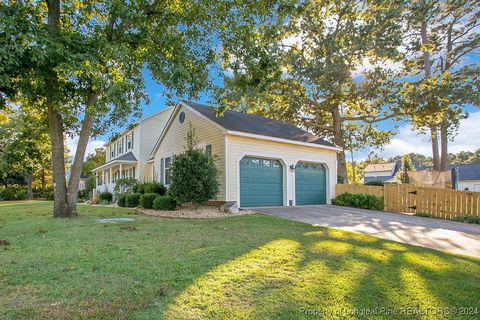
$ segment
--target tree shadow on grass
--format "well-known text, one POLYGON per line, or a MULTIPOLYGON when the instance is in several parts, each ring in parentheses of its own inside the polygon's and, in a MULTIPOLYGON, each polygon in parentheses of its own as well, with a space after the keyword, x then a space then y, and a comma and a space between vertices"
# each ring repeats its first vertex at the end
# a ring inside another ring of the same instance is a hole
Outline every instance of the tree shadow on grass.
MULTIPOLYGON (((135 223, 136 231, 123 230, 120 225, 103 226, 94 223, 95 216, 84 216, 69 222, 54 220, 46 227, 40 221, 17 229, 23 232, 14 238, 14 250, 8 252, 2 262, 10 268, 1 276, 20 300, 23 286, 28 283, 34 298, 16 310, 10 309, 8 316, 55 318, 89 318, 142 319, 267 318, 276 319, 311 318, 309 311, 332 312, 331 318, 349 318, 344 314, 336 316, 335 312, 373 306, 398 307, 437 304, 444 306, 452 304, 469 306, 479 299, 480 267, 477 260, 447 255, 437 251, 395 243, 363 235, 328 229, 261 215, 254 215, 224 219, 200 220, 168 219, 137 217, 135 223), (49 231, 44 234, 34 232, 40 226, 49 231)), ((103 215, 114 213, 104 209, 103 215)), ((18 231, 10 229, 12 235, 18 231)))
POLYGON ((178 294, 162 315, 166 318, 191 319, 216 318, 269 318, 274 319, 309 318, 321 315, 331 318, 357 318, 367 311, 377 313, 373 317, 384 318, 419 318, 421 315, 408 315, 402 312, 424 311, 428 308, 459 307, 475 307, 480 297, 480 266, 477 260, 449 255, 428 249, 405 245, 356 234, 329 229, 305 227, 306 233, 276 239, 266 244, 211 270, 197 279, 182 292, 178 294))

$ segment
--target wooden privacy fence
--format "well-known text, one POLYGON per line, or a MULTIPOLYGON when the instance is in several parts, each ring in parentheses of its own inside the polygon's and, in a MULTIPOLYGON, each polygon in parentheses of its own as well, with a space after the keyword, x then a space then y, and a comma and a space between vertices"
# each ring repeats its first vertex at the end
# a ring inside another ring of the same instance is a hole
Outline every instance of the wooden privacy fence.
POLYGON ((336 195, 347 192, 349 193, 356 194, 366 194, 381 197, 385 196, 384 195, 384 188, 381 186, 358 185, 346 184, 337 184, 336 187, 336 195))
POLYGON ((386 184, 382 187, 378 186, 348 185, 339 184, 336 188, 337 195, 346 192, 357 194, 361 193, 371 195, 384 197, 384 210, 393 212, 420 213, 429 214, 435 218, 451 219, 461 215, 467 215, 480 216, 480 193, 476 192, 424 187, 419 187, 412 184, 386 184))

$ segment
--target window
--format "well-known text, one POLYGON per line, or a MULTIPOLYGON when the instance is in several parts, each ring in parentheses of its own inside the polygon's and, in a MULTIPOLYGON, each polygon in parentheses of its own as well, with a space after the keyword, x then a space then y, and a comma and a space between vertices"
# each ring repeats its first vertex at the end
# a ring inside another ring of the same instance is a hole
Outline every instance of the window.
POLYGON ((160 182, 163 184, 165 184, 164 179, 164 158, 161 158, 160 161, 160 182))
POLYGON ((111 159, 112 158, 114 158, 114 151, 112 147, 112 145, 109 146, 110 152, 111 159))
POLYGON ((182 123, 185 121, 185 113, 182 111, 179 116, 179 122, 182 123))
POLYGON ((213 145, 209 144, 205 146, 205 152, 207 156, 212 157, 212 146, 213 145))
POLYGON ((133 133, 129 133, 127 136, 127 150, 129 150, 133 148, 133 144, 132 141, 133 143, 132 139, 133 133))
POLYGON ((120 145, 119 141, 116 142, 117 148, 117 155, 120 155, 121 153, 121 143, 120 145))
POLYGON ((170 184, 171 172, 171 164, 172 160, 171 157, 167 157, 166 159, 165 157, 165 172, 164 176, 165 180, 165 185, 169 185, 170 184))

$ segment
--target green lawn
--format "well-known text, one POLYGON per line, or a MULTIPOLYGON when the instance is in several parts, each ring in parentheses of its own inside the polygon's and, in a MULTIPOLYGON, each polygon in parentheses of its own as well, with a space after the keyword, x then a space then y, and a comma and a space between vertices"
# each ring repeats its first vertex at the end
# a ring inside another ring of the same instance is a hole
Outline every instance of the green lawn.
MULTIPOLYGON (((10 246, 0 246, 0 319, 38 318, 49 319, 91 318, 104 319, 140 319, 269 318, 273 319, 318 318, 322 312, 341 312, 338 316, 330 314, 327 318, 358 318, 344 313, 352 310, 377 312, 373 308, 391 308, 390 312, 400 312, 406 308, 449 308, 476 307, 480 313, 480 264, 478 260, 446 254, 438 251, 391 242, 367 236, 318 227, 262 215, 253 215, 219 219, 187 220, 138 216, 128 209, 79 206, 80 218, 65 220, 51 218, 52 204, 48 202, 0 202, 0 240, 9 240, 10 246), (111 225, 96 224, 96 218, 113 216, 135 218, 136 222, 111 225)), ((376 318, 421 318, 417 315, 383 315, 376 318)), ((427 318, 449 317, 430 314, 427 318)))

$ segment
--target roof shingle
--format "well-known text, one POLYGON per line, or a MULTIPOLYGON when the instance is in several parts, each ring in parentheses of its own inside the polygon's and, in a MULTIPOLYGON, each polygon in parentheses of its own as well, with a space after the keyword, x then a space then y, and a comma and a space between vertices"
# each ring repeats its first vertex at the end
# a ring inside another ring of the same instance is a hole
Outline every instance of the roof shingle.
POLYGON ((270 119, 259 116, 244 113, 230 110, 225 111, 222 117, 217 117, 211 109, 212 107, 205 105, 188 101, 181 100, 186 104, 209 119, 228 130, 254 134, 267 136, 290 140, 301 142, 311 143, 321 145, 335 147, 335 145, 327 141, 297 127, 286 122, 277 120, 270 119))

